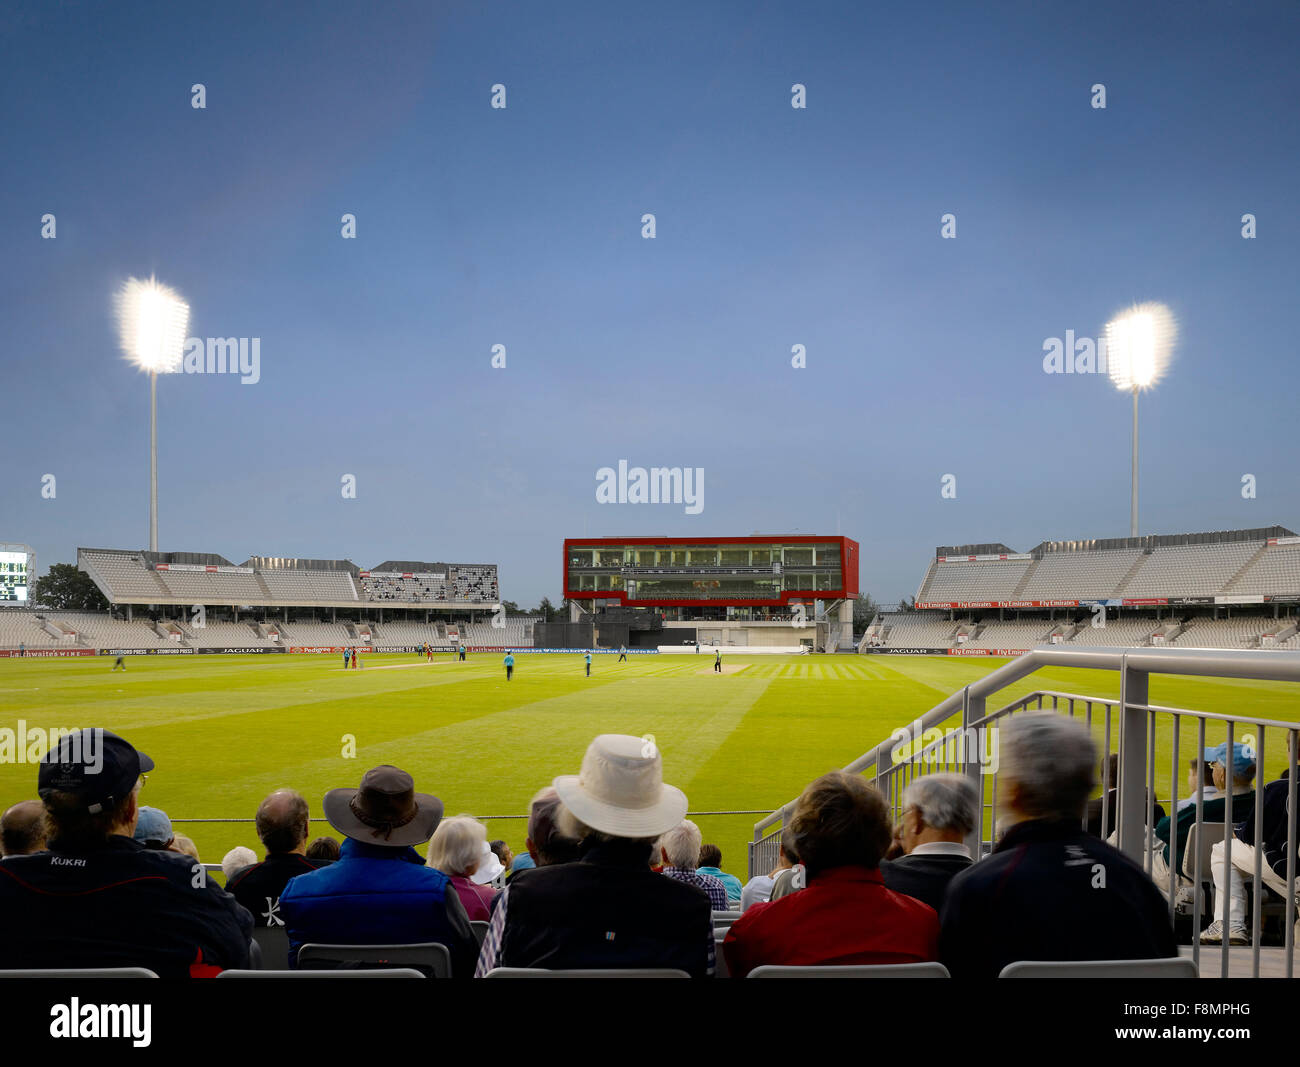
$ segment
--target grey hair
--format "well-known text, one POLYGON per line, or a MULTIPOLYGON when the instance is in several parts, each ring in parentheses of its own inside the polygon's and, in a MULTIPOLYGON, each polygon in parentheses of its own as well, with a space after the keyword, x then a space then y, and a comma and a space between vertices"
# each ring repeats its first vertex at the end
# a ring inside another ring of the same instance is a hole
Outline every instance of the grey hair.
POLYGON ((701 831, 693 821, 683 820, 680 824, 664 833, 659 840, 659 847, 664 850, 669 864, 674 867, 695 870, 699 865, 699 858, 702 841, 701 831))
POLYGON ((439 824, 429 844, 426 865, 453 877, 466 875, 467 870, 483 858, 483 846, 487 841, 485 825, 466 814, 444 819, 439 824))
MULTIPOLYGON (((1034 711, 1011 715, 1000 731, 1001 776, 1004 783, 1014 783, 1016 796, 1016 814, 1031 819, 1081 819, 1089 797, 1096 783, 1097 755, 1095 745, 1087 727, 1081 722, 1051 711, 1034 711)), ((999 791, 1003 796, 1011 797, 1010 787, 999 791)))
POLYGON ((965 835, 975 831, 979 815, 979 800, 977 788, 968 776, 948 773, 924 775, 914 781, 905 789, 902 798, 903 808, 914 807, 927 827, 937 830, 958 832, 965 835))
POLYGON ((251 849, 245 846, 237 846, 229 851, 223 858, 221 862, 223 875, 227 882, 235 872, 258 862, 257 854, 251 849))

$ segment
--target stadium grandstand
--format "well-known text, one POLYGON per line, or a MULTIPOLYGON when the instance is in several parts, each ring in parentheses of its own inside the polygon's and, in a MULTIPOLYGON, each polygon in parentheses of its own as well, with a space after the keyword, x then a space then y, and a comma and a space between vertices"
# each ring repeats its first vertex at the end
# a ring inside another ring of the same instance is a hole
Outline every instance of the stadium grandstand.
POLYGON ((1266 528, 1097 540, 1043 542, 1028 552, 1018 552, 1001 543, 939 547, 916 593, 914 610, 879 613, 858 642, 862 653, 1017 654, 1041 645, 1064 644, 1116 647, 1164 646, 1257 649, 1300 649, 1296 610, 1300 605, 1300 537, 1282 526, 1266 528))
POLYGON ((497 565, 386 561, 366 571, 347 561, 253 556, 238 566, 218 554, 80 548, 77 562, 111 605, 108 613, 46 609, 29 604, 0 610, 0 650, 30 650, 33 654, 76 655, 97 651, 171 653, 235 650, 253 652, 366 648, 391 651, 419 649, 427 644, 446 651, 463 642, 482 648, 531 647, 533 618, 501 615, 497 565))

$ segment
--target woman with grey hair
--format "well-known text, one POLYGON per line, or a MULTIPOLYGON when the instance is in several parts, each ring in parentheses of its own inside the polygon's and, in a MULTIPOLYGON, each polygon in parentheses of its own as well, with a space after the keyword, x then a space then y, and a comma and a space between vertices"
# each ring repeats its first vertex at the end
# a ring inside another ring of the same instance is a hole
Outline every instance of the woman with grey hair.
POLYGON ((503 869, 492 853, 486 837, 486 826, 471 817, 462 815, 441 820, 430 842, 426 865, 447 875, 461 900, 470 921, 489 919, 491 904, 497 891, 485 885, 503 869))

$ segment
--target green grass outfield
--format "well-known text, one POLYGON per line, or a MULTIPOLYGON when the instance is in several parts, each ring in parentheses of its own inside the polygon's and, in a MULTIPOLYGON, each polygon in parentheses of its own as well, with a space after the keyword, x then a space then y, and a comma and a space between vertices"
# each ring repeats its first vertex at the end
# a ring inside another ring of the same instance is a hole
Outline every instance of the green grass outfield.
MULTIPOLYGON (((442 797, 448 814, 522 815, 533 792, 559 774, 577 772, 586 744, 598 733, 653 734, 664 754, 665 780, 685 790, 693 811, 776 808, 822 772, 843 765, 953 692, 1007 661, 953 657, 723 656, 735 673, 714 675, 711 655, 596 657, 588 680, 580 654, 519 654, 513 682, 506 683, 499 653, 480 653, 459 664, 443 654, 431 665, 413 655, 368 655, 361 670, 343 672, 341 655, 128 656, 126 671, 111 672, 112 658, 0 659, 0 728, 76 728, 99 725, 119 733, 156 759, 142 801, 164 809, 198 844, 204 861, 216 862, 237 843, 260 849, 250 824, 186 823, 187 819, 251 817, 264 794, 284 785, 303 791, 316 818, 326 789, 357 784, 366 767, 391 762, 411 772, 419 789, 442 797), (342 758, 345 735, 355 736, 356 758, 342 758)), ((1300 722, 1299 688, 1288 684, 1153 677, 1152 703, 1300 722)), ((1117 673, 1048 668, 1004 692, 990 708, 1033 689, 1050 688, 1107 697, 1119 696, 1117 673)), ((755 815, 696 817, 706 840, 721 845, 725 868, 743 877, 755 815)), ((36 794, 36 768, 29 764, 0 763, 0 808, 36 794)), ((489 822, 490 834, 522 849, 526 823, 519 819, 489 822)), ((1282 732, 1270 736, 1265 778, 1276 778, 1284 745, 1282 732)), ((1184 760, 1190 755, 1196 734, 1188 723, 1181 742, 1184 760)), ((1169 737, 1157 749, 1160 768, 1169 766, 1169 737)), ((1223 727, 1210 728, 1208 743, 1223 741, 1223 727)), ((313 823, 313 835, 331 832, 325 823, 313 823)))

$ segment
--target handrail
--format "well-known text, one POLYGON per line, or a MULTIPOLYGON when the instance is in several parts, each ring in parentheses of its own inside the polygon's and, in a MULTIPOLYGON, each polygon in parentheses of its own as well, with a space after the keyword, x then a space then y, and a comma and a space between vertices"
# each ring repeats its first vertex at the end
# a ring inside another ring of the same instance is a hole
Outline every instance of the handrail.
MULTIPOLYGON (((1044 667, 1077 667, 1143 674, 1162 674, 1300 682, 1300 652, 1265 650, 1227 650, 1188 648, 1136 648, 1039 646, 949 696, 905 727, 915 738, 972 705, 980 709, 979 719, 984 719, 983 705, 986 698, 1044 667)), ((860 773, 876 765, 881 756, 896 744, 891 736, 842 768, 848 773, 860 773)), ((761 840, 765 831, 783 820, 796 801, 791 799, 754 825, 754 842, 761 840)), ((1148 709, 1145 701, 1129 700, 1126 706, 1138 710, 1148 709)), ((1120 702, 1124 699, 1083 697, 1087 700, 1120 702)), ((1226 721, 1227 715, 1214 717, 1226 721)))

